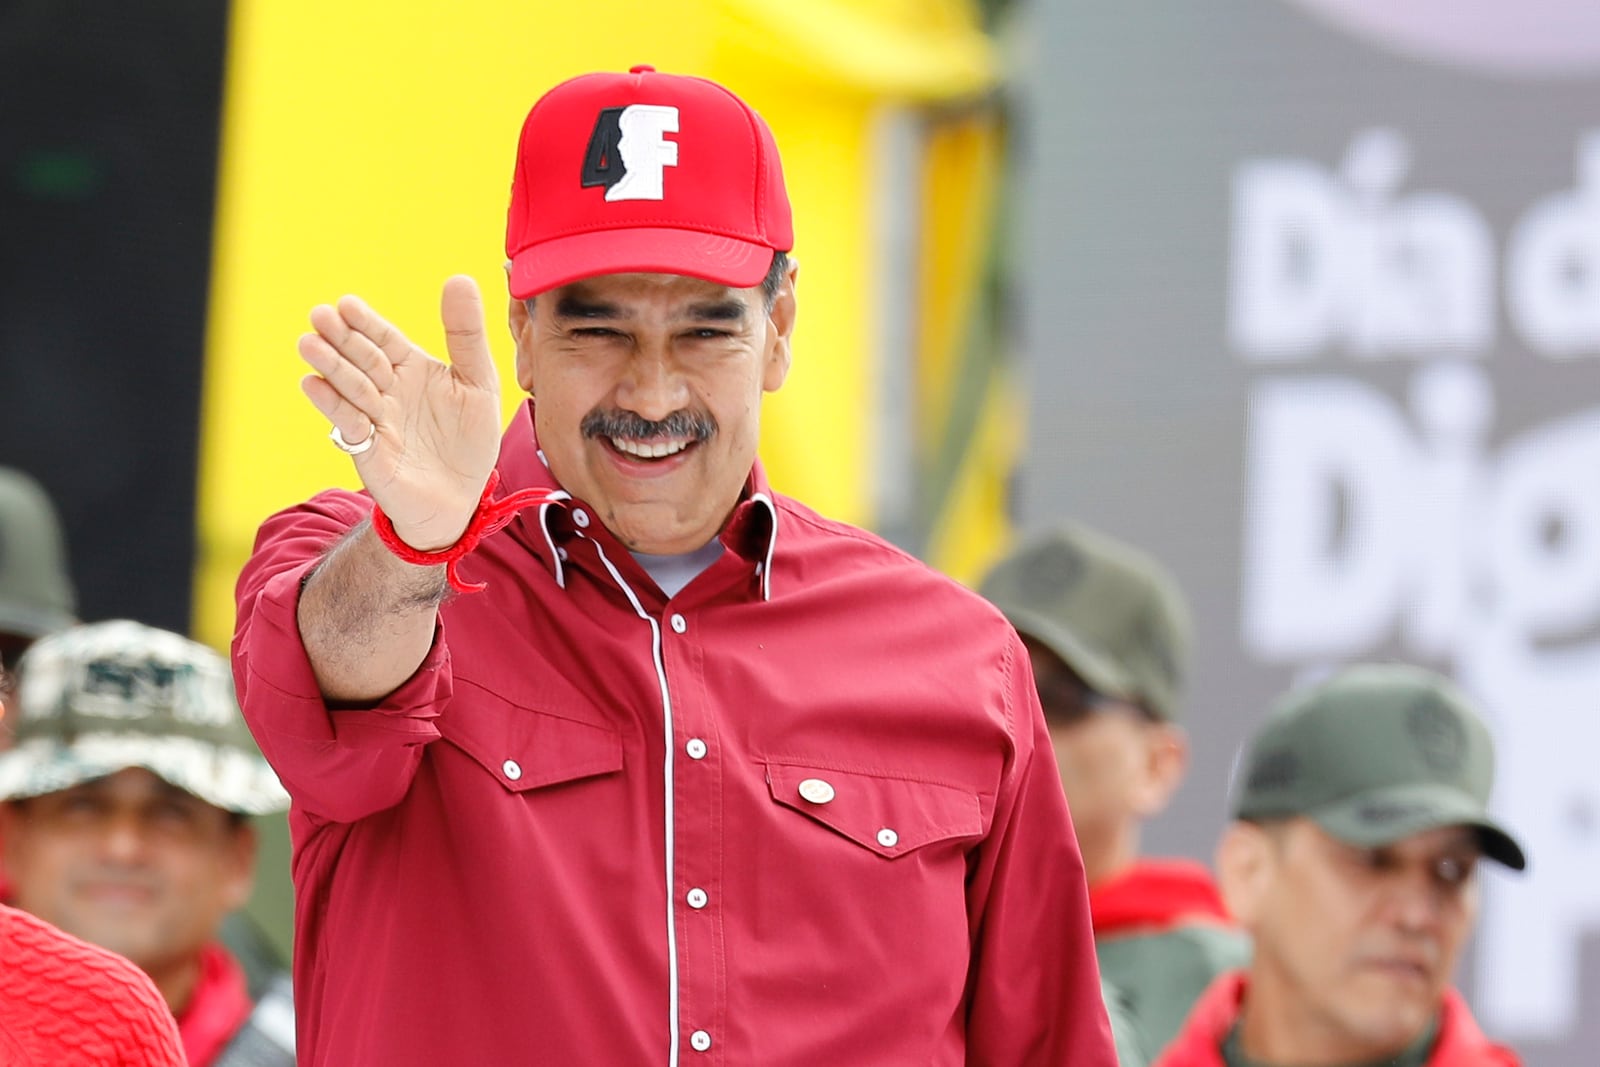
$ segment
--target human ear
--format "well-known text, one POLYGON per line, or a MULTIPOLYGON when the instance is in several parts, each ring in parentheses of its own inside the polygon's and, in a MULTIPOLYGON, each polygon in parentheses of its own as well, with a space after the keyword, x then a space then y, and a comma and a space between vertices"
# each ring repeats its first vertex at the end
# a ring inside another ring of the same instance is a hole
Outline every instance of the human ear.
POLYGON ((20 836, 19 818, 14 802, 0 803, 0 867, 15 870, 19 859, 18 853, 20 836))
POLYGON ((224 900, 229 911, 241 909, 248 901, 253 889, 259 843, 259 838, 255 825, 247 819, 232 827, 231 837, 228 843, 227 870, 224 882, 224 900))
POLYGON ((768 312, 769 347, 762 383, 764 391, 775 391, 782 385, 790 368, 792 356, 791 341, 797 313, 795 294, 795 287, 799 266, 797 261, 790 260, 787 271, 768 312))
POLYGON ((1216 850, 1215 863, 1220 891, 1228 911, 1245 927, 1249 928, 1261 913, 1267 888, 1271 881, 1274 861, 1273 844, 1267 832, 1260 826, 1242 821, 1234 821, 1225 830, 1216 850))
POLYGON ((510 297, 508 308, 508 327, 516 346, 515 370, 519 386, 530 395, 534 394, 532 345, 533 317, 526 300, 510 297))
POLYGON ((1135 811, 1147 820, 1165 810, 1182 781, 1188 767, 1189 751, 1186 735, 1181 727, 1168 723, 1148 723, 1143 726, 1141 779, 1136 785, 1133 800, 1135 811))

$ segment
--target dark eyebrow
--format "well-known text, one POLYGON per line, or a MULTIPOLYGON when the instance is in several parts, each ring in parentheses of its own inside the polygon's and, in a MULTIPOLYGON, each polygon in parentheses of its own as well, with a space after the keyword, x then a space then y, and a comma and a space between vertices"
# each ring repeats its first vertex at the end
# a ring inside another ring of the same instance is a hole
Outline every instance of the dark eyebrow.
POLYGON ((580 297, 569 295, 563 295, 558 302, 555 313, 557 318, 598 319, 618 319, 623 317, 621 310, 615 304, 587 301, 580 297))
POLYGON ((742 322, 746 312, 746 306, 738 300, 728 300, 690 305, 686 317, 693 320, 723 322, 742 322))

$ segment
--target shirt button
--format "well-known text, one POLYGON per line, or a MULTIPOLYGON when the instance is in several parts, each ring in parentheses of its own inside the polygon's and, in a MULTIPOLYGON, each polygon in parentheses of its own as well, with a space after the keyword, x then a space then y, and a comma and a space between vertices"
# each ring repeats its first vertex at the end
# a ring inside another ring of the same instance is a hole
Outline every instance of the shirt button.
POLYGON ((898 842, 898 836, 897 832, 890 828, 885 827, 879 830, 877 834, 877 840, 880 845, 885 848, 893 848, 898 842))
POLYGON ((699 888, 692 888, 686 895, 686 900, 690 907, 697 910, 704 908, 708 902, 708 897, 704 890, 699 888))
POLYGON ((502 768, 503 772, 507 778, 513 781, 519 780, 522 775, 522 767, 514 760, 508 759, 503 762, 502 768))
POLYGON ((685 744, 686 751, 690 758, 697 760, 703 759, 707 753, 707 745, 702 739, 696 738, 692 738, 685 744))
POLYGON ((690 1043, 693 1049, 703 1052, 710 1049, 712 1042, 711 1036, 705 1030, 695 1030, 690 1037, 690 1043))
POLYGON ((556 547, 556 555, 559 560, 564 561, 568 560, 568 551, 563 547, 556 547))
POLYGON ((675 633, 681 634, 685 633, 687 629, 687 622, 681 614, 675 613, 670 617, 670 624, 675 633))
POLYGON ((590 524, 590 519, 586 511, 582 509, 575 509, 572 514, 573 520, 576 526, 580 528, 587 528, 590 524))
POLYGON ((823 779, 809 778, 799 782, 798 791, 801 797, 810 803, 819 804, 825 804, 831 802, 835 796, 835 789, 823 779))

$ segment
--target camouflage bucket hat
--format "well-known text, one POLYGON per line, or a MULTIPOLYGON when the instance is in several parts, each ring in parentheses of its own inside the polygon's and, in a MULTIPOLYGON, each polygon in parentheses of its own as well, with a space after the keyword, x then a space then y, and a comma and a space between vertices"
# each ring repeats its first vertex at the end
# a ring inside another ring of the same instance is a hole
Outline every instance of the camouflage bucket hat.
POLYGON ((1426 830, 1458 825, 1472 828, 1484 855, 1518 871, 1526 868, 1526 854, 1514 837, 1488 814, 1487 805, 1493 781, 1493 747, 1488 729, 1455 685, 1430 671, 1404 665, 1364 665, 1347 668, 1320 684, 1288 695, 1274 710, 1248 750, 1235 811, 1237 818, 1255 821, 1286 816, 1307 816, 1336 838, 1360 847, 1382 846, 1426 830))
POLYGON ((285 810, 290 800, 249 733, 238 707, 228 662, 211 649, 177 634, 124 620, 75 627, 37 641, 19 662, 14 747, 0 755, 0 800, 22 799, 55 792, 132 767, 140 767, 220 808, 249 815, 285 810))
POLYGON ((1151 557, 1082 525, 1064 524, 1030 536, 988 573, 979 592, 999 608, 1019 632, 1040 642, 1057 655, 1095 692, 1142 706, 1162 720, 1177 720, 1189 635, 1188 611, 1174 579, 1151 557))

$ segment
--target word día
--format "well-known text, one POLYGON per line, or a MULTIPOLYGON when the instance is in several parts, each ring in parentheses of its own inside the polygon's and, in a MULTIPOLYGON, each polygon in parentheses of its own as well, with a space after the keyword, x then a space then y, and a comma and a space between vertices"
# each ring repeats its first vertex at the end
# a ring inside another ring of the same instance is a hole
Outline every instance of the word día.
MULTIPOLYGON (((1360 358, 1389 359, 1441 354, 1480 356, 1496 342, 1496 265, 1491 230, 1478 210, 1461 196, 1439 191, 1399 191, 1410 164, 1410 147, 1398 132, 1377 127, 1355 135, 1337 171, 1296 158, 1256 160, 1241 164, 1234 179, 1228 326, 1232 348, 1253 362, 1298 362, 1337 346, 1360 358)), ((1576 187, 1547 196, 1526 210, 1510 230, 1504 257, 1504 300, 1512 326, 1529 349, 1552 360, 1600 356, 1600 132, 1590 131, 1578 140, 1576 187)))

